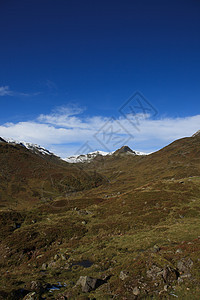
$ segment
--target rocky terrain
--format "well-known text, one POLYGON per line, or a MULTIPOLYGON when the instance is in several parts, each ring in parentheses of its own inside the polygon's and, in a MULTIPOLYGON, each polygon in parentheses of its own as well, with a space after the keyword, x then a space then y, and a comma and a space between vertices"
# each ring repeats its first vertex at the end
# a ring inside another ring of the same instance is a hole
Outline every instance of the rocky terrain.
POLYGON ((139 155, 124 147, 111 155, 97 155, 87 164, 81 162, 69 163, 45 153, 38 153, 19 144, 9 143, 0 138, 0 264, 1 268, 0 287, 0 299, 125 299, 199 299, 200 289, 200 167, 200 136, 198 132, 191 137, 178 140, 157 152, 147 155, 139 155))

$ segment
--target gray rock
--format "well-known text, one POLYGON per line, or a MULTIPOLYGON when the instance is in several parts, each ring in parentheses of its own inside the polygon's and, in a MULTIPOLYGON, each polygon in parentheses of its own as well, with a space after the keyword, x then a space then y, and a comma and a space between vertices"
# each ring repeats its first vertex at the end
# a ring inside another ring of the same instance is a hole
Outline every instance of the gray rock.
POLYGON ((42 266, 42 270, 46 270, 48 266, 48 264, 47 263, 43 263, 42 266))
POLYGON ((154 245, 153 248, 153 252, 156 253, 160 251, 160 247, 158 245, 154 245))
POLYGON ((37 300, 37 296, 36 292, 31 292, 27 294, 23 299, 24 300, 37 300))
POLYGON ((168 285, 164 285, 164 290, 166 293, 168 289, 168 285))
POLYGON ((189 273, 191 268, 192 268, 193 265, 193 261, 189 258, 187 259, 181 259, 179 262, 178 260, 177 267, 179 271, 179 272, 184 273, 189 273))
POLYGON ((48 265, 48 268, 56 268, 57 266, 57 262, 53 261, 50 261, 48 265))
POLYGON ((87 276, 80 276, 79 280, 77 281, 76 286, 77 286, 81 285, 82 289, 82 292, 88 293, 89 292, 93 290, 94 290, 100 286, 104 283, 106 282, 106 281, 99 279, 94 278, 87 276))
POLYGON ((183 253, 182 249, 177 249, 176 251, 177 255, 179 253, 183 253))
POLYGON ((79 280, 78 280, 76 285, 81 285, 82 289, 82 291, 87 293, 88 292, 93 291, 91 290, 95 290, 96 285, 97 281, 97 279, 87 276, 80 276, 79 280))
POLYGON ((58 295, 56 298, 56 300, 67 300, 69 298, 67 296, 63 295, 58 295))
POLYGON ((163 269, 155 265, 152 265, 151 270, 150 268, 147 272, 147 276, 148 278, 152 278, 154 280, 158 277, 162 277, 163 273, 163 269))
POLYGON ((34 280, 36 281, 31 281, 30 283, 26 284, 26 288, 29 290, 38 294, 40 294, 44 293, 47 287, 47 284, 38 280, 34 280))
POLYGON ((165 283, 169 283, 173 282, 173 281, 178 279, 179 273, 174 269, 168 266, 166 266, 163 268, 161 268, 155 265, 152 265, 151 270, 150 268, 147 272, 147 277, 152 279, 154 280, 163 279, 165 283))
POLYGON ((121 280, 124 280, 129 277, 128 274, 128 272, 126 271, 121 271, 119 277, 121 280))
POLYGON ((139 291, 138 287, 135 287, 133 290, 133 295, 138 296, 140 293, 140 289, 139 291))
POLYGON ((67 259, 66 255, 62 254, 61 255, 61 260, 66 261, 64 260, 68 260, 67 259))
POLYGON ((59 258, 59 256, 60 255, 56 254, 55 253, 54 260, 58 260, 59 258))
POLYGON ((178 272, 174 269, 168 266, 166 266, 165 268, 164 266, 163 272, 163 276, 162 274, 164 281, 164 282, 168 283, 172 283, 174 281, 178 279, 178 272))

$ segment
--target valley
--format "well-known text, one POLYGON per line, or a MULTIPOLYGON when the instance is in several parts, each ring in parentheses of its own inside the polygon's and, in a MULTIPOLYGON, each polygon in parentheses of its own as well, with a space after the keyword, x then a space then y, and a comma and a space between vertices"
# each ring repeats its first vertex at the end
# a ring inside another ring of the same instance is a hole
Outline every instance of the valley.
POLYGON ((193 136, 177 140, 157 152, 147 155, 140 155, 119 149, 111 155, 96 155, 88 162, 69 163, 51 154, 39 153, 18 144, 7 143, 4 139, 0 139, 0 264, 1 268, 0 287, 0 299, 118 299, 199 299, 200 259, 200 133, 193 136))

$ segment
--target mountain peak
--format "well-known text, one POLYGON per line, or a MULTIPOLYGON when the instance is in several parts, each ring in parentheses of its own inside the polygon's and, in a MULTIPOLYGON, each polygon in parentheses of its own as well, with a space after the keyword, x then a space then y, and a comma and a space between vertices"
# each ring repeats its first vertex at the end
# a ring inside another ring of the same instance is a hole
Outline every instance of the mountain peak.
POLYGON ((125 153, 136 154, 136 152, 134 151, 129 147, 125 145, 126 146, 123 146, 114 152, 115 155, 124 154, 125 153))

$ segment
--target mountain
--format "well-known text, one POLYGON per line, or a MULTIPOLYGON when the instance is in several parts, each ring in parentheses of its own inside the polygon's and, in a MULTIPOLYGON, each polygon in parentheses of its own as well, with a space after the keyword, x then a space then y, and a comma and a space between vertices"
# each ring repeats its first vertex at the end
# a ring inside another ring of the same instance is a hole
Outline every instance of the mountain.
POLYGON ((10 139, 6 139, 5 141, 10 144, 15 145, 19 145, 23 146, 29 150, 30 150, 34 153, 39 154, 52 156, 59 157, 57 156, 53 153, 43 147, 42 147, 39 145, 27 142, 22 141, 18 141, 8 138, 10 139))
POLYGON ((140 152, 138 151, 134 151, 127 146, 122 146, 121 148, 115 151, 111 152, 97 151, 91 152, 87 154, 77 155, 69 157, 65 159, 63 159, 69 163, 83 163, 87 162, 88 163, 92 161, 96 158, 104 157, 106 156, 110 156, 115 155, 113 156, 120 155, 130 155, 128 154, 135 155, 147 155, 147 153, 140 152))
POLYGON ((138 151, 134 151, 127 146, 123 146, 119 149, 115 151, 111 152, 97 151, 91 152, 87 154, 74 155, 66 158, 62 159, 53 153, 43 147, 39 145, 27 142, 21 141, 17 141, 10 138, 4 139, 0 137, 0 142, 6 142, 12 145, 20 145, 24 147, 34 153, 41 156, 46 158, 47 159, 55 160, 59 161, 63 160, 69 163, 83 163, 87 162, 88 163, 90 162, 97 157, 101 156, 114 155, 126 155, 130 154, 135 155, 147 155, 147 153, 145 153, 138 151))
POLYGON ((0 271, 0 299, 27 299, 33 296, 39 299, 139 299, 199 299, 200 266, 199 262, 200 248, 200 135, 196 134, 191 137, 183 138, 175 141, 158 151, 148 155, 136 155, 127 145, 110 155, 97 155, 88 163, 72 164, 62 161, 62 164, 47 159, 48 155, 39 155, 21 145, 0 142, 0 271))
POLYGON ((0 149, 0 206, 4 207, 8 205, 11 207, 32 207, 42 199, 47 201, 56 197, 64 195, 67 193, 74 192, 95 187, 102 183, 105 180, 96 172, 84 172, 79 168, 73 166, 61 160, 43 148, 32 146, 32 144, 26 144, 26 148, 24 145, 13 142, 0 142, 0 149))
POLYGON ((101 151, 93 151, 95 152, 91 152, 87 154, 77 155, 71 156, 65 159, 64 160, 69 163, 78 163, 89 162, 98 156, 102 156, 111 155, 112 153, 101 151))
POLYGON ((138 151, 133 150, 127 146, 122 146, 122 147, 114 152, 113 151, 113 155, 148 155, 148 153, 146 153, 138 151))

